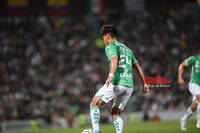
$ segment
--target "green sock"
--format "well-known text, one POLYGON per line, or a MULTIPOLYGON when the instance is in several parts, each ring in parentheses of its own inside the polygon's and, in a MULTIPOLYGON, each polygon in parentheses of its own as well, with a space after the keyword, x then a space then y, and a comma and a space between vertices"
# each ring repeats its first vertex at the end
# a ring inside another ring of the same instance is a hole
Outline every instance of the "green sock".
POLYGON ((115 130, 116 128, 116 133, 122 133, 123 129, 123 121, 120 117, 116 117, 114 120, 115 130))
POLYGON ((100 131, 99 125, 100 113, 99 108, 97 106, 93 106, 91 107, 90 108, 90 113, 92 125, 93 126, 93 130, 95 133, 99 133, 100 131))

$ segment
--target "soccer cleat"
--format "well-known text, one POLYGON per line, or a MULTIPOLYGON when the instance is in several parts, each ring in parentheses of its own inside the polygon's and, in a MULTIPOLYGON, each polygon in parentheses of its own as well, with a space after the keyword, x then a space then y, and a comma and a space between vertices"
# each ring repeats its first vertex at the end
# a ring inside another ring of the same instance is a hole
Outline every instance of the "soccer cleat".
POLYGON ((197 122, 196 127, 199 128, 200 128, 200 117, 197 116, 197 122))
POLYGON ((86 129, 81 132, 83 133, 101 133, 98 131, 94 131, 90 128, 88 129, 86 129))
POLYGON ((92 133, 100 133, 102 132, 98 132, 92 131, 94 132, 89 132, 92 133))
POLYGON ((200 128, 200 121, 198 122, 197 123, 196 127, 199 128, 200 128))
POLYGON ((88 133, 102 133, 100 131, 96 131, 92 130, 92 131, 88 133))
POLYGON ((182 131, 186 131, 187 130, 186 125, 186 121, 182 118, 180 119, 181 129, 182 131))
POLYGON ((200 124, 197 124, 196 127, 199 128, 200 128, 200 124))

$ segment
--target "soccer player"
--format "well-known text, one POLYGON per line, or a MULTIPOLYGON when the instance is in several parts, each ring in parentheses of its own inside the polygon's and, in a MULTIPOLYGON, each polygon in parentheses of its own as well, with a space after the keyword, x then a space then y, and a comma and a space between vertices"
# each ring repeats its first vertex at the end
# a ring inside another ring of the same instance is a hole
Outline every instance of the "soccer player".
POLYGON ((185 83, 182 77, 183 72, 184 68, 188 66, 192 66, 192 70, 191 79, 189 85, 189 90, 190 92, 193 96, 193 101, 191 105, 187 110, 183 117, 182 117, 180 121, 181 125, 181 130, 183 130, 183 131, 187 130, 186 125, 186 121, 193 113, 197 108, 197 123, 196 127, 199 128, 200 128, 200 55, 196 55, 198 56, 192 56, 182 62, 179 67, 178 74, 178 82, 179 84, 183 84, 185 83))
POLYGON ((149 92, 149 89, 145 81, 143 72, 139 64, 135 58, 131 49, 130 49, 126 46, 118 41, 117 40, 117 35, 118 33, 116 28, 112 25, 104 25, 100 30, 102 38, 103 38, 105 46, 105 51, 109 65, 110 71, 107 79, 104 86, 99 89, 95 95, 90 105, 90 112, 91 120, 93 128, 93 133, 100 133, 99 122, 100 117, 100 113, 99 108, 106 103, 110 102, 113 98, 114 100, 113 105, 111 111, 111 115, 115 126, 116 132, 117 133, 122 133, 123 129, 123 121, 120 116, 131 95, 133 91, 134 84, 133 83, 133 75, 132 70, 134 65, 135 67, 138 72, 143 84, 143 93, 145 93, 149 92))

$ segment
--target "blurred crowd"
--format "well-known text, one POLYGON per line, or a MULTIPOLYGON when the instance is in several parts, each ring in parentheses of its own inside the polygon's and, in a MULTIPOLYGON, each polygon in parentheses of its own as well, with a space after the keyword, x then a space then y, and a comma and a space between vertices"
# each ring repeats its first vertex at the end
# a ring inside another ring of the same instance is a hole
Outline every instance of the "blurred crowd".
MULTIPOLYGON (((131 99, 126 108, 127 112, 150 110, 156 111, 169 110, 183 110, 190 102, 190 95, 186 86, 177 86, 177 75, 178 65, 186 58, 197 53, 200 46, 200 16, 199 12, 193 9, 183 9, 181 10, 173 10, 156 13, 146 12, 131 14, 120 14, 113 12, 102 15, 87 15, 75 18, 69 16, 63 17, 51 17, 42 15, 37 17, 10 17, 0 18, 0 109, 0 121, 19 119, 26 119, 43 118, 50 121, 59 117, 71 118, 81 113, 88 113, 91 99, 95 93, 104 83, 108 75, 108 66, 105 55, 103 42, 99 34, 99 28, 104 24, 110 23, 115 24, 119 32, 119 40, 132 49, 134 54, 144 70, 146 76, 164 76, 172 83, 167 87, 163 87, 151 88, 152 92, 147 95, 143 95, 141 89, 141 83, 136 71, 134 69, 134 74, 135 90, 131 99)), ((190 77, 190 69, 183 75, 188 84, 190 77)), ((103 108, 107 108, 111 105, 109 105, 103 108)))

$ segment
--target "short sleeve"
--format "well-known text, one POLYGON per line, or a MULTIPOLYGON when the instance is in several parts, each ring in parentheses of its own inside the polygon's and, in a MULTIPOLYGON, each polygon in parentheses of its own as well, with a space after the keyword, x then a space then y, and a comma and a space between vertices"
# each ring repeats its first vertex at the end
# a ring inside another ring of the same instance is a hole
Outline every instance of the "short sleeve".
POLYGON ((192 56, 187 59, 186 60, 186 65, 188 66, 194 64, 195 64, 195 58, 196 57, 192 56))
POLYGON ((132 52, 132 61, 133 63, 131 64, 135 64, 137 61, 134 55, 133 54, 132 52))
POLYGON ((110 61, 111 57, 116 56, 118 56, 117 49, 116 47, 110 44, 111 45, 106 46, 105 51, 106 55, 110 61))

